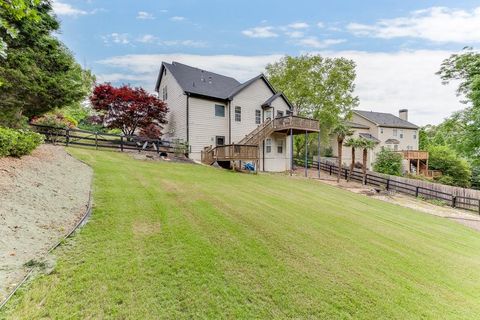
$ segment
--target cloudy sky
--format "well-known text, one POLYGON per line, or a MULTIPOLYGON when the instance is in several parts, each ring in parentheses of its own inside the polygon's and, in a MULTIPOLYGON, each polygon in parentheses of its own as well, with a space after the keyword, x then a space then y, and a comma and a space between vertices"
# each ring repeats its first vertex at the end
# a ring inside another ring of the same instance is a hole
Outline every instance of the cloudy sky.
POLYGON ((452 112, 463 107, 455 93, 455 84, 444 87, 436 73, 444 59, 466 46, 478 47, 480 43, 480 2, 476 1, 384 0, 366 1, 344 0, 330 1, 298 0, 291 2, 268 0, 259 1, 191 0, 54 0, 54 10, 62 22, 60 37, 74 53, 80 63, 92 69, 100 81, 107 81, 117 84, 127 83, 153 90, 161 61, 177 61, 234 77, 242 82, 262 72, 266 64, 277 60, 284 54, 318 53, 332 57, 341 56, 353 59, 357 64, 356 94, 360 97, 360 109, 395 113, 401 108, 409 108, 411 121, 420 125, 438 123, 452 112))

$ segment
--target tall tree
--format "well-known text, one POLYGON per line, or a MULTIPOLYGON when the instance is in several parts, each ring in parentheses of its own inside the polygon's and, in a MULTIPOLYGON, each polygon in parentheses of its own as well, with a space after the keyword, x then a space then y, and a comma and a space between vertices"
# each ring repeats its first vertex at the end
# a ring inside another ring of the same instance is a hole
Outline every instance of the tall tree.
POLYGON ((59 29, 59 23, 53 15, 52 7, 49 1, 28 1, 29 5, 37 11, 38 19, 23 19, 16 22, 15 26, 18 31, 14 38, 8 37, 4 39, 8 46, 8 55, 0 64, 0 78, 4 83, 0 91, 0 124, 10 126, 18 126, 25 120, 44 113, 50 110, 63 107, 85 99, 91 89, 93 78, 89 71, 85 71, 76 63, 72 53, 52 34, 59 29))
POLYGON ((363 182, 363 184, 366 184, 367 170, 368 151, 374 149, 376 145, 376 142, 372 140, 364 138, 360 138, 360 146, 363 150, 362 164, 363 182))
POLYGON ((133 88, 127 85, 117 88, 107 83, 98 85, 94 89, 90 100, 94 109, 100 113, 100 120, 107 128, 116 128, 121 129, 124 134, 129 136, 134 134, 137 129, 144 129, 143 132, 153 132, 152 124, 161 130, 163 124, 167 123, 166 118, 166 114, 168 110, 167 106, 162 100, 140 88, 133 88))
POLYGON ((355 167, 356 155, 356 150, 357 148, 361 148, 363 143, 361 139, 362 138, 352 137, 347 140, 344 145, 351 148, 351 161, 349 174, 346 182, 350 181, 355 167))
POLYGON ((266 75, 275 88, 285 93, 300 115, 311 117, 319 120, 325 138, 337 124, 350 115, 352 109, 358 105, 358 97, 354 96, 355 64, 352 60, 341 58, 326 58, 319 55, 303 55, 296 57, 286 56, 276 63, 269 64, 266 68, 266 75))
POLYGON ((344 122, 340 122, 336 124, 336 125, 332 130, 332 135, 336 137, 337 141, 338 156, 337 159, 338 170, 337 175, 337 183, 341 182, 340 181, 341 171, 342 167, 343 145, 344 141, 347 136, 351 136, 354 132, 347 126, 346 126, 344 122))

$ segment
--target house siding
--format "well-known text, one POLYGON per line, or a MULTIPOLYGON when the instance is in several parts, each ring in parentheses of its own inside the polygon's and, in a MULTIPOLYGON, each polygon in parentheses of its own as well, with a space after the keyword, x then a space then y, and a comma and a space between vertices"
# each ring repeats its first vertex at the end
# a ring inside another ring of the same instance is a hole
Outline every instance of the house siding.
POLYGON ((159 88, 159 97, 162 98, 162 92, 164 87, 167 86, 167 98, 165 101, 169 109, 167 116, 168 123, 165 126, 163 130, 163 139, 171 141, 175 139, 187 140, 187 131, 186 112, 187 97, 178 83, 167 69, 167 73, 162 78, 159 88))

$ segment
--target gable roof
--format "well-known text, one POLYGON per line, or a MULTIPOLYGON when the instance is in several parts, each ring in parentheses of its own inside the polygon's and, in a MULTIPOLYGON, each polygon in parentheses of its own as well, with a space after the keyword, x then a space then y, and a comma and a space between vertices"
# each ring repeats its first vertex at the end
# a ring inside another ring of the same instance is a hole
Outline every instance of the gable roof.
POLYGON ((359 133, 359 136, 368 140, 375 141, 373 142, 378 143, 381 141, 369 133, 359 133))
POLYGON ((235 87, 237 87, 241 84, 233 78, 200 69, 176 62, 169 63, 163 62, 162 65, 155 89, 158 92, 161 79, 164 73, 164 68, 166 68, 174 77, 184 92, 204 96, 220 99, 226 99, 235 87))
POLYGON ((349 121, 344 121, 345 125, 351 128, 360 129, 370 129, 370 127, 365 125, 349 121))
POLYGON ((159 93, 159 87, 166 68, 177 81, 180 86, 185 93, 206 97, 224 100, 230 100, 244 89, 255 82, 260 79, 264 81, 271 91, 273 95, 271 98, 275 97, 272 101, 281 95, 291 110, 293 107, 286 97, 281 93, 277 93, 263 73, 243 83, 238 82, 236 79, 190 66, 177 62, 168 63, 163 62, 156 82, 155 91, 159 93))
POLYGON ((419 127, 414 124, 400 118, 394 115, 389 113, 385 113, 368 111, 354 110, 353 112, 362 117, 372 122, 381 127, 405 128, 412 129, 418 129, 419 127))

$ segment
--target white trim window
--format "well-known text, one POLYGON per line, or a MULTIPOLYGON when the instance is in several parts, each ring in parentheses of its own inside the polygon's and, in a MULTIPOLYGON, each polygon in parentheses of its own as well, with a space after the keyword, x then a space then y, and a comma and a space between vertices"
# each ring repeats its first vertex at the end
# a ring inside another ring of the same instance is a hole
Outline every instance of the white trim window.
POLYGON ((235 121, 237 122, 241 122, 241 108, 240 106, 236 106, 235 109, 235 121))
POLYGON ((165 85, 162 90, 162 100, 165 101, 168 99, 168 90, 167 85, 165 85))
POLYGON ((278 141, 277 139, 277 153, 279 154, 283 154, 284 146, 284 141, 283 139, 279 139, 278 141))
POLYGON ((400 137, 399 135, 400 139, 403 139, 404 135, 403 133, 403 129, 400 129, 400 137))
POLYGON ((261 110, 257 110, 259 109, 255 110, 255 122, 257 125, 261 124, 261 110))
POLYGON ((393 136, 396 137, 397 137, 398 133, 398 130, 397 129, 393 129, 393 136))
POLYGON ((271 153, 272 149, 272 140, 273 139, 269 138, 265 140, 265 145, 266 153, 271 153))
POLYGON ((415 130, 413 134, 413 139, 416 140, 417 138, 417 133, 415 130))

